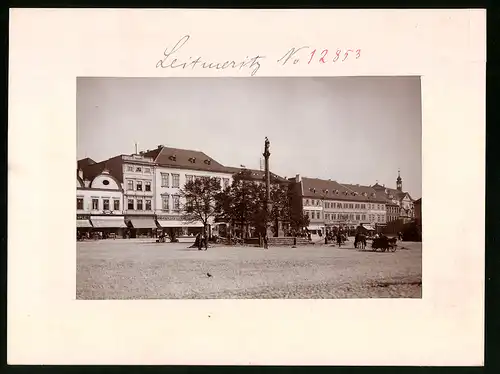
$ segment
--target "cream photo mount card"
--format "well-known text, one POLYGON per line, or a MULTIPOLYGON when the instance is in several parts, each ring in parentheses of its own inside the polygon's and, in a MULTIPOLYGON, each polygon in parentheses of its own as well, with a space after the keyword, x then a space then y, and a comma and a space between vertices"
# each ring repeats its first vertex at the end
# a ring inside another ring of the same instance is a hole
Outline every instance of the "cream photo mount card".
POLYGON ((480 366, 484 364, 484 195, 486 10, 349 10, 11 9, 9 51, 8 363, 13 364, 120 364, 371 365, 480 366), (258 178, 263 202, 272 183, 282 178, 301 187, 299 211, 307 215, 309 224, 299 223, 306 236, 290 235, 282 223, 256 234, 239 232, 234 240, 255 236, 257 242, 222 246, 210 240, 223 234, 182 214, 185 201, 168 190, 191 180, 192 190, 206 182, 207 167, 213 180, 242 174, 258 178), (421 243, 414 248, 396 234, 397 251, 376 249, 391 219, 414 221, 420 213, 421 243), (395 284, 386 284, 375 294, 364 294, 355 286, 342 289, 342 279, 364 282, 364 276, 393 278, 410 268, 415 278, 403 293, 395 284), (78 161, 122 159, 122 181, 110 161, 102 168, 78 165, 75 197, 75 156, 78 161), (326 280, 330 283, 328 296, 293 293, 326 280), (179 230, 160 243, 159 229, 183 226, 179 230), (369 235, 367 248, 358 248, 359 226, 369 235), (148 157, 152 158, 149 179, 145 164, 137 170, 137 157, 148 157), (210 241, 207 251, 185 248, 197 242, 210 241), (86 226, 95 238, 75 241, 86 226), (280 248, 276 237, 295 240, 280 248), (183 159, 182 149, 200 152, 183 159), (239 297, 241 289, 253 292, 250 298, 239 297), (128 230, 135 238, 114 238, 128 230), (324 142, 335 135, 330 153, 324 142), (274 266, 253 272, 255 264, 274 266), (407 102, 402 92, 420 97, 407 102), (264 298, 266 288, 277 297, 264 298), (169 165, 168 180, 160 174, 169 165), (337 117, 330 112, 334 106, 340 108, 337 117), (369 137, 377 147, 364 146, 369 137), (135 271, 128 279, 123 269, 135 271), (407 139, 410 130, 420 134, 407 139))

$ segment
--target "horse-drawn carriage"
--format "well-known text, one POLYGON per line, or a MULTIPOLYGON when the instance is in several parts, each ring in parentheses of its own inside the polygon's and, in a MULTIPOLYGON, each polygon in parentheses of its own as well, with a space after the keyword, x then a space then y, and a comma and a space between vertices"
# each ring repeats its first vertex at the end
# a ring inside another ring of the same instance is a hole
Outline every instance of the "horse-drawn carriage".
POLYGON ((390 238, 383 236, 378 238, 374 238, 372 242, 372 250, 376 252, 379 248, 382 252, 388 251, 393 252, 395 252, 397 248, 397 238, 390 238))

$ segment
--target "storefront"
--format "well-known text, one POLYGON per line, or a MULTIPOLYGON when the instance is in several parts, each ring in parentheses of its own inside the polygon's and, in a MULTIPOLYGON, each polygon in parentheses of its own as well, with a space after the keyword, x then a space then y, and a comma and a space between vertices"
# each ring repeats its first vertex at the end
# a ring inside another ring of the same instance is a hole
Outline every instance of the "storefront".
POLYGON ((90 216, 88 215, 77 215, 76 223, 77 231, 77 238, 85 237, 86 236, 90 236, 93 227, 90 221, 90 216))
POLYGON ((131 239, 132 238, 148 237, 149 238, 155 237, 157 234, 157 226, 155 220, 153 216, 138 216, 140 217, 129 216, 127 219, 127 226, 129 229, 131 239))
POLYGON ((117 237, 123 237, 126 227, 125 221, 123 216, 112 216, 107 215, 103 216, 91 216, 90 219, 93 227, 92 232, 102 236, 102 238, 117 237))
MULTIPOLYGON (((202 222, 185 222, 181 220, 179 216, 173 215, 158 215, 157 218, 157 223, 159 228, 167 235, 175 235, 175 237, 195 237, 197 234, 202 232, 204 226, 202 222)), ((210 225, 209 228, 210 231, 210 225)))

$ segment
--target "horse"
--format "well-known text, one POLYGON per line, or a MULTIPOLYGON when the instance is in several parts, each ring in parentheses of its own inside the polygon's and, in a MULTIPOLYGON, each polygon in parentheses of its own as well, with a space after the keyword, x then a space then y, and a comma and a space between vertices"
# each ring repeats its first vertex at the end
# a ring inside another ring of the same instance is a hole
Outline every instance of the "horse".
POLYGON ((360 245, 360 249, 365 249, 366 245, 366 236, 363 234, 358 234, 358 244, 360 245))

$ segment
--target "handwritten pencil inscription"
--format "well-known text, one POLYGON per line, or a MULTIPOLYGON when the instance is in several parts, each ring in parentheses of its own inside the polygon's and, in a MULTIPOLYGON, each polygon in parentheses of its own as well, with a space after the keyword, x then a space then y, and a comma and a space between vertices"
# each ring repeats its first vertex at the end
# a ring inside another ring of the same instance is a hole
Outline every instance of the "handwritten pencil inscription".
MULTIPOLYGON (((256 55, 252 57, 247 56, 241 59, 221 61, 217 62, 212 61, 208 61, 199 56, 181 60, 178 53, 190 40, 190 35, 185 35, 171 48, 167 47, 164 51, 163 56, 156 64, 156 68, 187 69, 195 70, 196 68, 220 70, 233 69, 241 70, 245 68, 250 70, 250 75, 254 77, 261 67, 266 56, 256 55)), ((301 63, 313 64, 317 63, 322 65, 327 64, 334 64, 338 62, 343 62, 349 59, 356 60, 361 57, 361 49, 341 49, 337 48, 335 52, 331 52, 327 49, 312 49, 308 46, 294 47, 290 49, 276 61, 280 66, 293 65, 301 63)))

